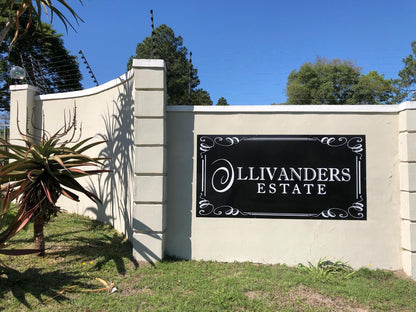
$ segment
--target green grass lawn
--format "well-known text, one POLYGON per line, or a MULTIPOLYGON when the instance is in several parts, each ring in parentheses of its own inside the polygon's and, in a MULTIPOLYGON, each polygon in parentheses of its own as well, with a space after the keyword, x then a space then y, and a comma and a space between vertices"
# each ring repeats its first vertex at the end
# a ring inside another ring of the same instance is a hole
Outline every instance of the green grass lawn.
MULTIPOLYGON (((131 258, 132 250, 131 244, 109 226, 75 215, 61 214, 46 226, 47 254, 44 258, 33 256, 22 256, 18 257, 0 256, 3 263, 0 267, 0 311, 199 311, 416 311, 416 283, 406 278, 401 278, 390 272, 378 270, 360 269, 347 279, 341 274, 331 274, 323 278, 314 270, 303 270, 282 265, 263 265, 248 263, 228 263, 170 260, 150 265, 136 262, 131 258), (117 290, 112 293, 100 290, 106 285, 96 278, 104 280, 108 284, 113 283, 117 290)), ((31 248, 32 228, 18 235, 12 242, 14 248, 31 248)))

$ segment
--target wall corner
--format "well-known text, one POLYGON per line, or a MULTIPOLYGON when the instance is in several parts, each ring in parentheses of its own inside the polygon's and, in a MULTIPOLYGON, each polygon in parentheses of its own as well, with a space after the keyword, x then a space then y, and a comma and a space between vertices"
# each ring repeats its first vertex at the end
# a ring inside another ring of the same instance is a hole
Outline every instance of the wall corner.
POLYGON ((412 106, 406 107, 399 112, 399 161, 400 183, 401 240, 402 256, 402 265, 403 269, 407 275, 416 280, 416 109, 412 106))

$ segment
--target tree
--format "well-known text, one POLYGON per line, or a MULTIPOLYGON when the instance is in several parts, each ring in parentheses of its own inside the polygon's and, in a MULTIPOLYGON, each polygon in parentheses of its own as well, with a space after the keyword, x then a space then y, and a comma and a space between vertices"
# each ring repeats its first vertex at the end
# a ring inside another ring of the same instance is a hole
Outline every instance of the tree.
MULTIPOLYGON (((39 25, 36 19, 29 27, 25 35, 18 41, 14 44, 12 50, 8 53, 8 47, 13 38, 13 32, 9 32, 5 39, 0 43, 0 110, 9 110, 9 86, 12 82, 8 73, 12 65, 19 65, 25 67, 28 75, 27 80, 32 84, 42 88, 43 93, 49 93, 73 91, 82 89, 81 81, 82 77, 77 60, 76 56, 72 56, 66 48, 60 34, 57 34, 50 24, 42 23, 39 25)), ((26 12, 21 18, 24 24, 29 17, 26 12)))
POLYGON ((4 252, 1 250, 7 246, 6 242, 30 221, 34 222, 34 236, 35 248, 42 256, 45 250, 44 227, 51 216, 55 216, 61 210, 56 205, 58 198, 63 195, 74 201, 79 201, 79 196, 73 192, 82 193, 95 202, 101 202, 97 196, 83 187, 76 179, 110 171, 101 168, 103 158, 92 158, 82 153, 103 142, 102 141, 90 143, 91 137, 76 143, 77 131, 76 114, 72 120, 67 122, 62 129, 50 136, 46 130, 42 131, 40 142, 36 143, 39 138, 27 133, 20 133, 25 145, 17 145, 0 138, 0 159, 9 161, 6 165, 2 166, 0 172, 1 197, 0 204, 0 254, 4 252), (9 204, 13 201, 17 201, 16 211, 12 218, 4 218, 4 214, 11 214, 13 209, 9 204), (99 166, 89 171, 92 166, 99 166), (11 223, 3 221, 12 219, 11 223))
POLYGON ((335 59, 329 61, 325 59, 318 58, 315 63, 305 63, 300 67, 299 71, 294 70, 289 74, 286 91, 288 96, 287 103, 290 104, 384 104, 391 103, 397 100, 398 90, 393 80, 384 78, 384 75, 379 75, 375 70, 366 75, 361 75, 361 69, 352 62, 335 59))
POLYGON ((216 105, 219 106, 227 106, 229 105, 227 101, 224 97, 220 97, 218 100, 216 105))
POLYGON ((208 92, 202 89, 197 89, 191 92, 191 100, 190 105, 197 105, 206 106, 213 105, 213 103, 208 92))
MULTIPOLYGON (((47 17, 48 15, 52 23, 54 16, 57 16, 63 23, 67 30, 69 25, 72 29, 73 26, 67 17, 54 5, 53 5, 51 0, 1 0, 1 16, 8 15, 7 19, 2 21, 3 28, 0 32, 0 43, 4 40, 12 28, 14 27, 14 33, 12 39, 9 44, 9 49, 16 42, 22 29, 21 25, 21 18, 26 14, 28 18, 24 21, 23 34, 27 31, 33 22, 39 25, 41 24, 42 9, 47 17)), ((70 13, 77 23, 82 20, 79 16, 65 0, 55 0, 70 13)), ((82 0, 78 1, 82 4, 82 0)))
POLYGON ((384 74, 380 75, 375 71, 371 71, 366 75, 360 75, 358 81, 352 88, 353 93, 352 98, 350 102, 354 104, 382 104, 397 103, 401 102, 403 98, 400 94, 400 89, 394 84, 396 84, 394 80, 384 78, 384 74))
POLYGON ((412 54, 409 55, 402 60, 404 64, 404 68, 399 71, 399 75, 400 79, 399 84, 402 88, 403 94, 404 92, 404 97, 409 97, 410 94, 412 99, 414 97, 413 95, 415 90, 416 84, 416 41, 411 42, 412 54))
POLYGON ((173 105, 179 105, 194 104, 193 99, 201 98, 205 104, 211 100, 205 97, 209 96, 208 92, 204 91, 205 96, 203 98, 201 91, 197 91, 196 87, 200 84, 196 68, 193 67, 191 63, 187 58, 188 52, 187 48, 183 44, 183 38, 180 36, 176 36, 173 30, 163 23, 153 31, 152 37, 146 37, 142 42, 137 44, 136 50, 136 54, 130 58, 127 67, 131 68, 133 58, 151 59, 153 58, 165 60, 167 71, 166 75, 167 83, 167 88, 168 104, 173 105), (191 94, 197 92, 196 96, 191 94))

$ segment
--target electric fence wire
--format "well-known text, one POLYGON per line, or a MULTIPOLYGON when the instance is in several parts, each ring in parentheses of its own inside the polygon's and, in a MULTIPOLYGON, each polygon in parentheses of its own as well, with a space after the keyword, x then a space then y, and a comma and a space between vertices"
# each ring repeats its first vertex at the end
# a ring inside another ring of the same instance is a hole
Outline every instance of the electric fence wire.
POLYGON ((25 70, 27 74, 26 79, 28 83, 39 88, 41 94, 52 93, 75 91, 82 90, 82 83, 81 85, 82 76, 78 66, 79 62, 77 56, 60 55, 56 56, 36 58, 30 54, 20 54, 21 65, 25 70))
POLYGON ((207 91, 197 88, 200 82, 200 81, 197 75, 197 69, 193 67, 192 58, 192 52, 188 53, 186 47, 175 47, 172 49, 173 46, 168 44, 163 44, 166 38, 160 38, 156 33, 155 24, 154 11, 150 9, 151 43, 150 53, 144 57, 155 59, 162 59, 165 61, 167 80, 167 89, 168 97, 167 101, 169 105, 212 105, 212 102, 207 91))

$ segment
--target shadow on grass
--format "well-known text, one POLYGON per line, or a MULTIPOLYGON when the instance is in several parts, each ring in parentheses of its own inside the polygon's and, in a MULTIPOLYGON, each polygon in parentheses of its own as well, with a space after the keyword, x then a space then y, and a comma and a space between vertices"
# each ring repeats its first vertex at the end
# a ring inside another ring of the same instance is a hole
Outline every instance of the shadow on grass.
MULTIPOLYGON (((6 262, 0 264, 0 311, 6 308, 2 303, 3 299, 12 294, 19 302, 32 309, 27 299, 30 294, 41 304, 45 298, 51 298, 58 302, 69 299, 61 291, 69 286, 80 286, 84 288, 85 270, 79 270, 82 262, 94 260, 94 266, 88 268, 93 271, 110 270, 124 276, 128 269, 136 269, 139 265, 132 255, 132 246, 130 242, 107 225, 94 221, 86 219, 70 227, 65 228, 67 219, 64 218, 51 225, 51 228, 46 230, 51 233, 45 237, 47 251, 45 258, 26 256, 22 262, 18 257, 0 259, 6 262), (60 269, 49 272, 51 264, 60 265, 60 269), (28 264, 27 259, 34 259, 28 264)), ((13 237, 13 248, 20 248, 24 244, 32 243, 32 236, 23 233, 23 237, 13 237)))
MULTIPOLYGON (((53 299, 59 302, 65 300, 69 299, 59 293, 62 288, 69 285, 81 285, 81 277, 79 274, 67 273, 57 270, 52 272, 42 273, 40 269, 30 268, 22 272, 16 270, 8 267, 0 267, 0 298, 3 299, 5 295, 10 291, 16 299, 30 309, 34 308, 27 302, 27 294, 30 294, 36 298, 40 304, 43 302, 42 297, 55 298, 53 299)), ((3 309, 0 305, 0 311, 3 309)))
POLYGON ((126 266, 125 261, 131 262, 136 269, 140 266, 132 254, 132 244, 123 236, 114 232, 110 226, 98 221, 86 219, 79 222, 83 225, 81 229, 47 235, 46 242, 68 242, 66 248, 58 250, 52 248, 47 251, 47 255, 69 258, 73 258, 68 262, 73 262, 77 261, 81 258, 85 260, 95 260, 95 270, 101 270, 107 263, 114 262, 118 273, 122 275, 126 275, 126 266), (105 233, 110 231, 110 234, 105 233), (91 235, 92 232, 96 234, 91 235))
MULTIPOLYGON (((46 242, 47 243, 45 244, 58 242, 65 241, 65 237, 63 240, 62 237, 63 236, 79 234, 80 234, 87 231, 88 230, 73 230, 75 231, 66 232, 61 234, 61 233, 49 235, 45 236, 46 242)), ((32 237, 33 233, 33 229, 31 227, 30 230, 27 227, 23 229, 23 230, 28 237, 24 238, 20 237, 12 239, 13 246, 19 244, 29 243, 33 242, 32 237)))
POLYGON ((77 246, 70 246, 63 250, 59 250, 55 251, 52 249, 47 252, 47 255, 63 257, 65 258, 70 257, 74 259, 68 262, 79 261, 79 258, 92 260, 96 259, 95 270, 101 270, 107 263, 114 262, 118 273, 122 275, 126 275, 126 266, 125 261, 128 260, 133 264, 136 269, 139 265, 132 255, 132 246, 130 242, 123 237, 116 234, 112 235, 103 234, 98 238, 91 238, 77 237, 77 246))

